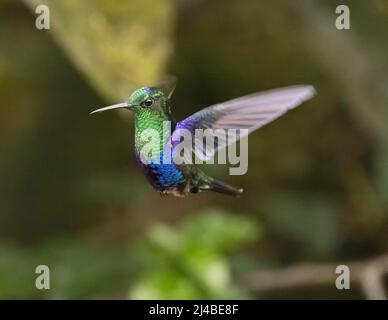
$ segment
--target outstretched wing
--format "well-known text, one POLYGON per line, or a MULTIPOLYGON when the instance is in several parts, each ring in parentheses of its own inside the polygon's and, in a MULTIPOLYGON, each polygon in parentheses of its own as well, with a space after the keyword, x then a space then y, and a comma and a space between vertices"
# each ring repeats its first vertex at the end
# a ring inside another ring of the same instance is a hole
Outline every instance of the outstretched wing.
POLYGON ((316 94, 313 86, 305 85, 301 85, 266 91, 245 96, 206 108, 177 123, 176 130, 184 129, 188 130, 194 135, 196 129, 237 129, 238 134, 228 133, 224 138, 217 135, 213 136, 214 142, 214 146, 208 146, 201 141, 198 141, 198 137, 194 136, 193 143, 198 146, 192 147, 195 153, 198 158, 205 161, 213 157, 216 152, 222 149, 276 119, 291 109, 295 108, 303 102, 311 98, 316 94), (203 145, 203 148, 197 148, 203 145))

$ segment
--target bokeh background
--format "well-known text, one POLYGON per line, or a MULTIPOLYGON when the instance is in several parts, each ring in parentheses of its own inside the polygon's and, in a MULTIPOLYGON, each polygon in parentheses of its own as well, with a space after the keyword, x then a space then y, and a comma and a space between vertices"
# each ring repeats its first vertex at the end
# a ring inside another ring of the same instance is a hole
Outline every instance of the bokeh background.
POLYGON ((352 282, 351 290, 336 290, 333 266, 349 261, 368 261, 385 255, 388 250, 388 62, 388 2, 384 0, 356 1, 260 0, 133 0, 129 1, 77 0, 0 0, 0 298, 85 299, 256 298, 366 298, 362 283, 352 282), (133 155, 133 126, 130 115, 124 112, 106 113, 90 117, 89 112, 95 108, 123 101, 136 87, 156 84, 165 74, 175 74, 179 80, 173 99, 175 117, 179 120, 208 105, 257 91, 294 84, 314 84, 318 93, 317 97, 249 137, 249 172, 243 176, 228 176, 228 166, 207 166, 206 172, 245 189, 244 195, 237 199, 207 192, 182 199, 161 196, 151 188, 136 166, 133 155), (319 279, 324 273, 302 274, 300 284, 287 285, 288 276, 278 277, 277 270, 297 270, 300 266, 329 267, 329 280, 319 279), (335 7, 347 3, 351 11, 351 30, 338 31, 335 27, 335 7), (35 289, 35 266, 47 264, 51 271, 51 290, 35 289), (37 30, 35 9, 41 3, 50 7, 51 30, 37 30))

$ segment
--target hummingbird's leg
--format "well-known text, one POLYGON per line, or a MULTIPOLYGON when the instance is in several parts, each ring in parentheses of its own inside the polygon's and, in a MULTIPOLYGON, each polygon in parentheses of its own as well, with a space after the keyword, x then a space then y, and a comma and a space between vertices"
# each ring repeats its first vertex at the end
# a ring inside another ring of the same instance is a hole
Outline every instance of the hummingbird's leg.
POLYGON ((199 192, 199 187, 197 186, 193 186, 190 188, 190 192, 195 194, 199 192))

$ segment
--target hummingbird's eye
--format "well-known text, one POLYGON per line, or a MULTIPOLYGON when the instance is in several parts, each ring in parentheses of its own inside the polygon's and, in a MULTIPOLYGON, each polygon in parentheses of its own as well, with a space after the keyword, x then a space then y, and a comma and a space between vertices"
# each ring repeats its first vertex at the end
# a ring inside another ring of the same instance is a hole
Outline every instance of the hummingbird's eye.
POLYGON ((151 107, 153 105, 154 101, 154 100, 150 98, 145 100, 144 100, 141 105, 144 107, 151 107))

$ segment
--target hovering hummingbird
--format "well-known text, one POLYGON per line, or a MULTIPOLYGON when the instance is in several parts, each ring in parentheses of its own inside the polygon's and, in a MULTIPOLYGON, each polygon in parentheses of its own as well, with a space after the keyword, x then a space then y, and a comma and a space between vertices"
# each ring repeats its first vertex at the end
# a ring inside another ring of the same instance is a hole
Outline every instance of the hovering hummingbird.
MULTIPOLYGON (((234 187, 208 176, 194 164, 188 163, 177 164, 173 163, 165 163, 158 161, 146 163, 140 160, 141 151, 146 142, 140 138, 144 129, 153 129, 160 133, 160 139, 157 147, 159 152, 160 160, 175 145, 171 143, 171 136, 177 130, 185 129, 193 133, 198 129, 229 129, 246 130, 247 135, 281 116, 289 110, 294 108, 315 95, 314 87, 309 85, 292 86, 249 95, 208 107, 195 113, 182 121, 176 122, 172 117, 170 99, 175 89, 175 84, 150 87, 145 87, 138 89, 131 94, 128 101, 95 110, 90 114, 104 111, 122 108, 132 111, 134 115, 135 127, 135 152, 138 163, 151 184, 162 194, 169 194, 179 197, 183 197, 190 193, 197 193, 205 190, 209 190, 230 195, 240 195, 244 189, 234 187), (162 133, 165 121, 171 121, 171 130, 169 134, 162 133)), ((218 141, 205 152, 205 159, 209 159, 218 151, 238 140, 242 137, 218 141)))

